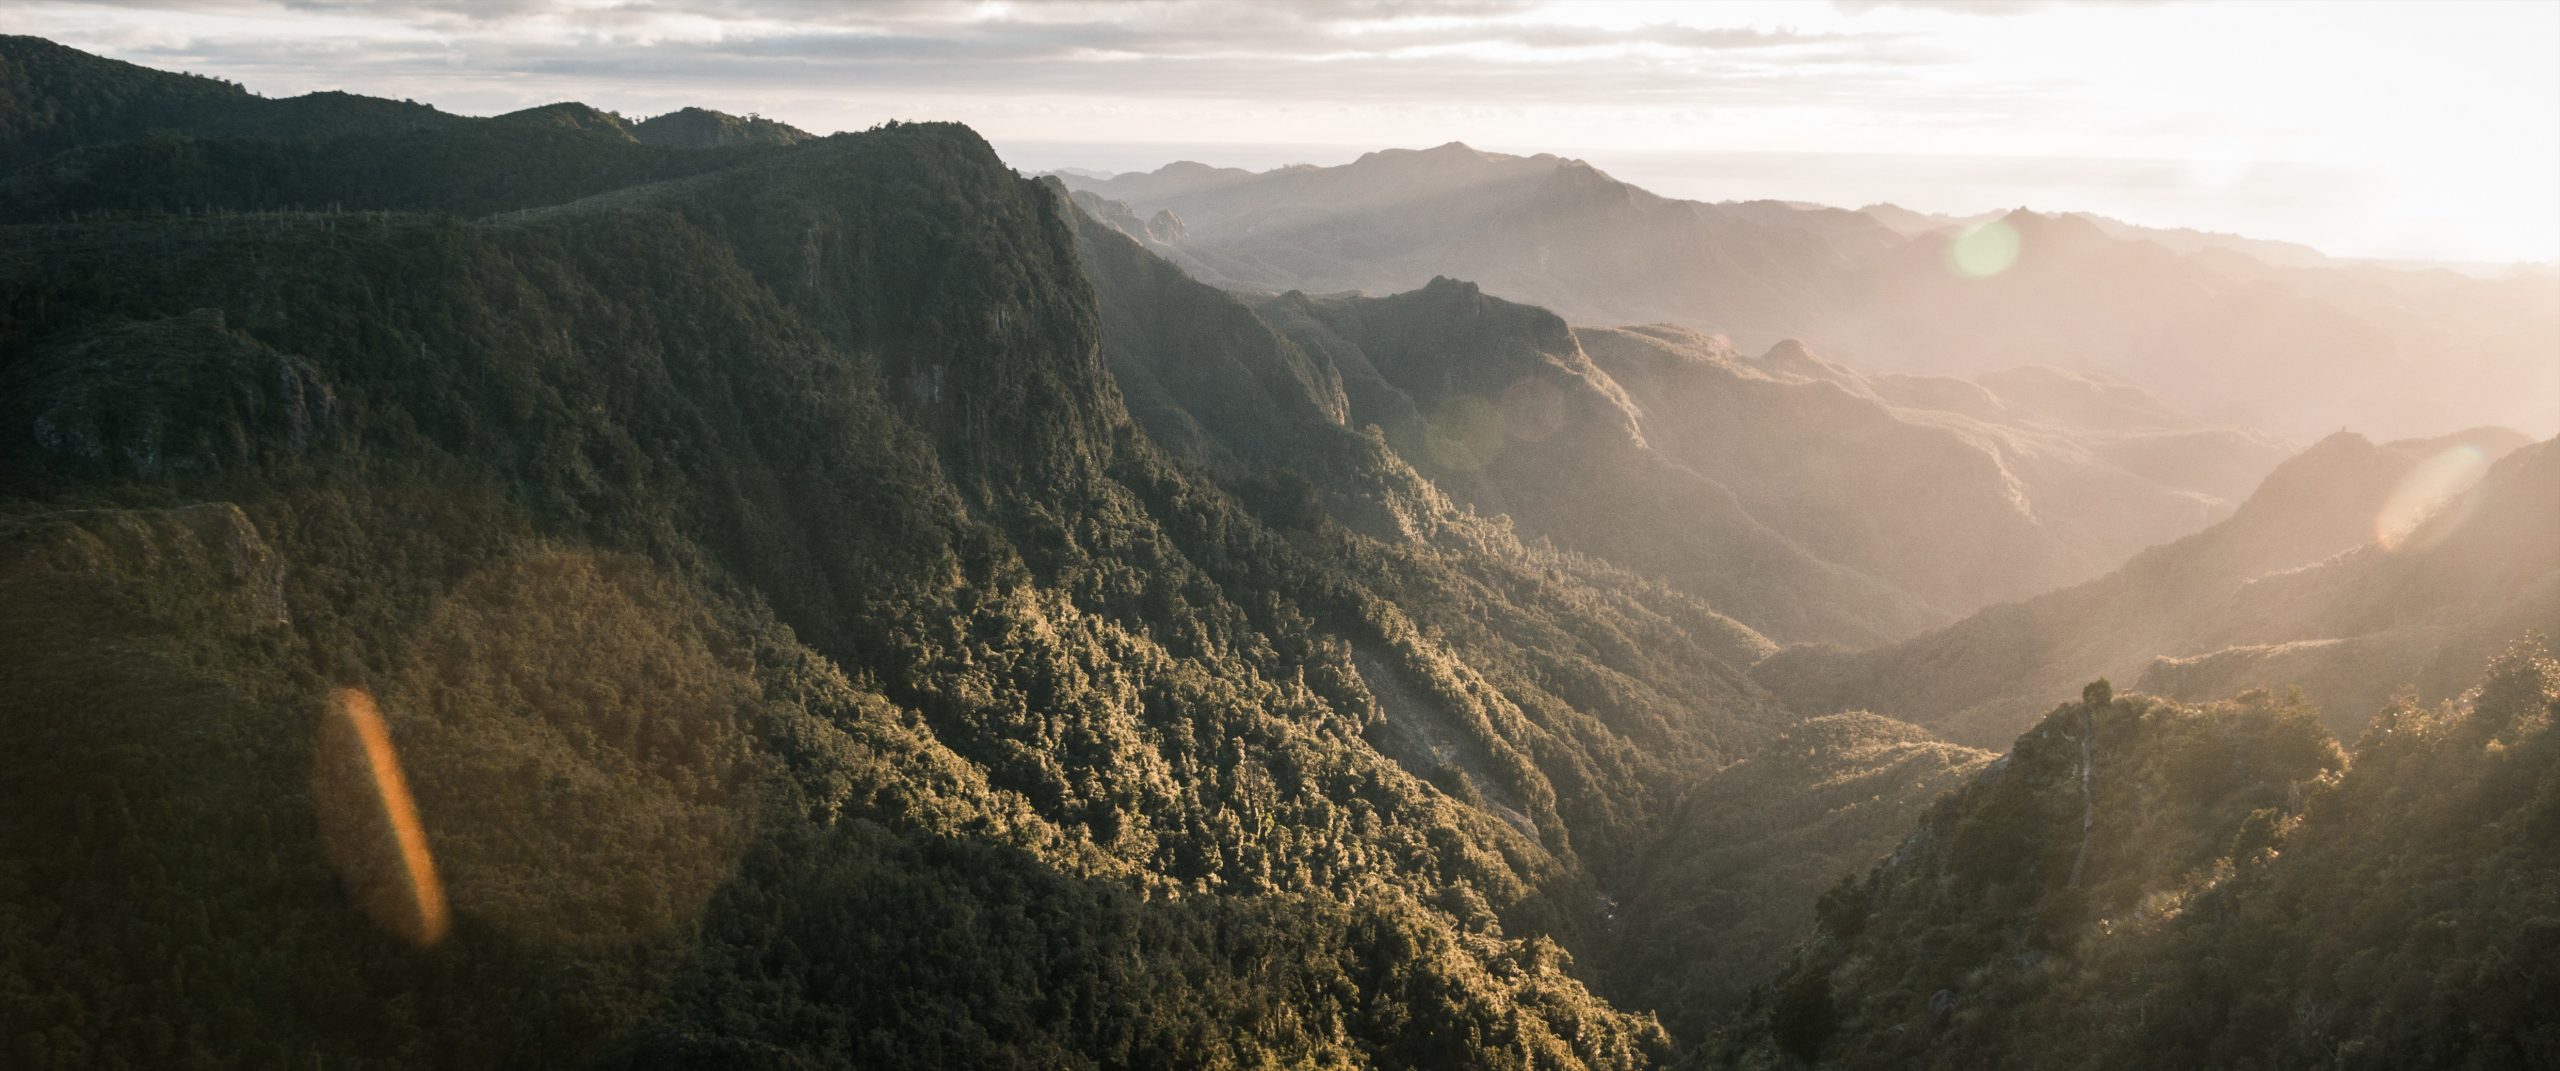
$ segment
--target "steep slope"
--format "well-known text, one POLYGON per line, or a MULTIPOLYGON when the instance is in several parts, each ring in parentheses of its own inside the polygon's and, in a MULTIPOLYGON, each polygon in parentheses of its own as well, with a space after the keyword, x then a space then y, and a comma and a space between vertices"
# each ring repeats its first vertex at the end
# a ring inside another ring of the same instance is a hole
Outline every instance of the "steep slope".
POLYGON ((473 176, 485 123, 384 145, 387 157, 182 137, 146 187, 238 190, 272 160, 313 160, 297 202, 525 209, 476 221, 423 213, 148 216, 13 226, 0 254, 0 490, 8 519, 7 716, 9 825, 4 1034, 27 1066, 182 1066, 213 1052, 261 1063, 952 1063, 983 1067, 1343 1063, 1631 1067, 1665 1052, 1658 1027, 1591 997, 1564 950, 1600 927, 1595 898, 1681 786, 1769 737, 1782 716, 1728 658, 1760 649, 1701 604, 1574 555, 1530 547, 1451 505, 1380 442, 1337 430, 1338 456, 1360 467, 1324 494, 1369 502, 1399 528, 1344 525, 1281 481, 1179 466, 1123 410, 1097 304, 1063 204, 959 128, 916 125, 703 161, 664 183, 660 153, 557 110, 500 126, 594 197, 546 206, 518 179, 457 196, 428 176, 375 173, 404 144, 473 176), (346 685, 379 706, 448 894, 440 917, 412 855, 384 852, 336 726, 360 723, 346 685))
POLYGON ((2531 629, 2560 635, 2560 510, 2560 445, 2545 443, 2515 451, 2414 528, 2314 566, 2269 576, 2245 585, 2191 646, 2208 653, 2156 660, 2141 674, 2139 688, 2182 699, 2251 687, 2299 685, 2313 702, 2346 716, 2330 722, 2343 732, 2356 712, 2372 710, 2380 699, 2408 686, 2427 698, 2453 695, 2465 685, 2468 669, 2511 637, 2531 629))
POLYGON ((1788 343, 1752 359, 1691 331, 1653 327, 1576 332, 1586 351, 1635 404, 1652 448, 1733 491, 1756 518, 1822 557, 1893 582, 1956 614, 2088 579, 2146 546, 2191 533, 2226 516, 2233 502, 2285 454, 2283 443, 2238 429, 2196 425, 2121 382, 2027 367, 1975 379, 1863 376, 1788 343))
POLYGON ((1509 515, 1524 531, 1668 581, 1780 641, 1832 638, 1864 643, 1904 635, 1942 619, 1943 612, 1889 579, 1825 560, 1758 520, 1732 491, 1654 449, 1628 395, 1587 356, 1573 332, 1549 312, 1488 297, 1473 284, 1441 279, 1419 291, 1382 298, 1312 298, 1294 292, 1259 304, 1259 313, 1311 354, 1321 354, 1340 370, 1351 425, 1380 427, 1389 446, 1479 513, 1509 515))
POLYGON ((1576 324, 1672 323, 1725 337, 1750 352, 1793 338, 1864 370, 1961 377, 2024 364, 2101 373, 2139 385, 2204 418, 2308 438, 2345 426, 2377 436, 2431 435, 2491 422, 2546 435, 2560 427, 2560 276, 2542 268, 2495 279, 2331 260, 2285 244, 2130 227, 2087 215, 2019 211, 1957 221, 1878 206, 1856 212, 1783 202, 1701 203, 1660 198, 1572 159, 1506 156, 1454 145, 1373 153, 1345 166, 1249 172, 1190 164, 1105 179, 1064 175, 1069 187, 1128 203, 1141 218, 1165 212, 1183 226, 1160 250, 1202 279, 1239 290, 1396 293, 1442 275, 1474 279, 1495 295, 1552 309, 1576 324))
POLYGON ((1700 1039, 1740 1009, 1753 989, 1780 973, 1793 947, 1813 932, 1816 899, 1844 875, 1861 874, 1886 856, 1934 800, 1994 760, 1989 752, 1948 744, 1913 726, 1868 714, 1841 714, 1793 725, 1762 750, 1709 778, 1684 798, 1646 858, 1640 877, 1619 897, 1610 990, 1630 1006, 1659 1008, 1666 1028, 1683 1041, 1700 1039))
MULTIPOLYGON (((1423 290, 1384 298, 1277 296, 1253 308, 1295 343, 1240 379, 1275 384, 1291 401, 1258 389, 1198 388, 1188 400, 1156 397, 1167 382, 1221 383, 1193 347, 1172 365, 1120 368, 1143 419, 1169 442, 1226 436, 1227 447, 1252 451, 1297 441, 1268 426, 1283 412, 1299 423, 1378 427, 1393 449, 1478 512, 1507 514, 1525 532, 1669 581, 1777 639, 1864 642, 1901 635, 1987 604, 2087 578, 2136 550, 2215 522, 2229 509, 2215 492, 2272 466, 2281 448, 2261 435, 2183 423, 2136 390, 2089 377, 2018 369, 2017 404, 1975 382, 1864 377, 1789 345, 1752 360, 1697 334, 1670 328, 1572 331, 1546 312, 1493 299, 1471 284, 1441 279, 1423 290)), ((1079 202, 1107 214, 1114 202, 1079 202)))
POLYGON ((2431 710, 2403 703, 2375 721, 2348 758, 2302 708, 2255 693, 2204 709, 2108 695, 2100 684, 2020 738, 2015 751, 1942 801, 1888 862, 1822 898, 1822 932, 1802 947, 1767 1008, 1741 1018, 1703 1064, 1880 1068, 2249 1066, 2274 1068, 2543 1067, 2560 1058, 2560 850, 2560 666, 2528 640, 2491 659, 2478 686, 2431 710))
POLYGON ((2513 432, 2483 431, 2445 439, 2376 444, 2341 432, 2281 466, 2232 518, 2195 535, 2145 551, 2105 578, 2021 602, 1996 606, 1936 632, 1861 653, 1805 647, 1783 651, 1755 667, 1753 675, 1801 710, 1874 709, 1930 728, 1960 742, 1993 746, 2033 718, 2035 696, 2096 675, 2132 681, 2159 656, 2187 659, 2232 647, 2351 641, 2355 650, 2392 649, 2392 660, 2333 678, 2289 673, 2310 663, 2230 653, 2191 669, 2165 668, 2149 681, 2187 694, 2240 679, 2274 687, 2321 680, 2333 729, 2349 734, 2399 686, 2414 683, 2441 697, 2450 683, 2436 667, 2474 663, 2503 641, 2480 630, 2543 627, 2553 563, 2544 542, 2555 485, 2550 441, 2521 449, 2513 432), (2413 492, 2425 500, 2453 492, 2467 507, 2447 510, 2397 553, 2360 549, 2374 542, 2377 521, 2413 492), (2477 490, 2444 481, 2479 478, 2477 490))

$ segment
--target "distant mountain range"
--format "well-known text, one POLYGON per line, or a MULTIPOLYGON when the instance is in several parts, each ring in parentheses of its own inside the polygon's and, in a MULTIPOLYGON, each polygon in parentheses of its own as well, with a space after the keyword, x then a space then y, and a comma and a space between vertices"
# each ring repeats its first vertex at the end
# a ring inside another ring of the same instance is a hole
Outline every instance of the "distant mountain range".
POLYGON ((1724 337, 1747 352, 1792 339, 1857 368, 1963 376, 2028 364, 2104 373, 2152 390, 2197 417, 2311 438, 2344 427, 2386 437, 2435 434, 2490 423, 2553 433, 2560 425, 2560 272, 2545 264, 2496 278, 2332 260, 2302 246, 2023 210, 1959 221, 1880 205, 1856 211, 1773 201, 1705 203, 1657 197, 1572 158, 1491 154, 1453 143, 1432 149, 1375 151, 1347 165, 1252 172, 1188 163, 1107 178, 1063 175, 1069 187, 1125 203, 1145 225, 1132 233, 1203 280, 1242 290, 1397 293, 1442 275, 1467 278, 1503 298, 1547 307, 1576 325, 1674 324, 1724 337), (1955 264, 1957 243, 1985 232, 1970 269, 1955 264))
MULTIPOLYGON (((1382 431, 1387 443, 1446 491, 1484 514, 1507 514, 1523 531, 1669 581, 1780 642, 1872 643, 1903 636, 1986 605, 2094 576, 2132 552, 2218 520, 2289 448, 2267 435, 2197 424, 2146 393, 2097 376, 2032 367, 1973 378, 1862 375, 1787 343, 1753 359, 1712 338, 1680 329, 1573 329, 1547 311, 1492 298, 1476 285, 1442 278, 1414 292, 1382 297, 1314 297, 1294 292, 1251 301, 1255 313, 1293 343, 1253 380, 1288 396, 1253 399, 1199 389, 1206 339, 1181 354, 1132 361, 1118 369, 1135 414, 1162 438, 1219 457, 1287 465, 1287 454, 1258 448, 1275 413, 1382 431)), ((1079 205, 1123 234, 1087 234, 1088 249, 1124 241, 1133 221, 1114 204, 1079 194, 1079 205)), ((1156 302, 1176 284, 1129 275, 1156 302)), ((1117 306, 1114 272, 1100 271, 1106 313, 1117 306)))

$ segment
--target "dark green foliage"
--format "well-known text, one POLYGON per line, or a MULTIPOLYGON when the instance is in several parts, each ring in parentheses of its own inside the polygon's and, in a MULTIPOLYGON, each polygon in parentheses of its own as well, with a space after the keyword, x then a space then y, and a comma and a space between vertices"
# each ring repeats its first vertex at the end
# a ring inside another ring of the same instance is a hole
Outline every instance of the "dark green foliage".
POLYGON ((812 135, 783 123, 753 115, 742 117, 706 109, 689 107, 630 124, 629 130, 634 139, 644 143, 699 149, 744 144, 789 145, 811 139, 812 135))
POLYGON ((149 131, 214 122, 254 105, 257 99, 237 85, 209 78, 155 71, 86 54, 34 37, 0 36, 0 170, 12 169, 71 147, 136 137, 149 131))
POLYGON ((1769 1031, 1780 1050, 1800 1060, 1811 1061, 1818 1058, 1823 1046, 1838 1028, 1838 1012, 1834 1005, 1828 975, 1806 972, 1794 978, 1780 996, 1768 1016, 1769 1031))
MULTIPOLYGON (((1826 926, 1781 983, 1780 994, 1825 978, 1841 1013, 1841 1032, 1822 1053, 1825 1067, 2261 1067, 2266 1068, 2545 1067, 2560 1059, 2560 966, 2549 956, 2560 900, 2560 734, 2554 731, 2560 669, 2530 637, 2490 662, 2479 688, 2432 711, 2404 703, 2376 718, 2347 762, 2298 705, 2256 694, 2200 711, 2133 696, 2062 708, 2022 739, 2009 760, 1942 802, 1899 854, 1861 883, 1868 919, 1859 927, 1826 926), (2081 828, 2078 740, 2090 735, 2094 814, 2083 880, 2068 882, 2081 828)), ((1806 1054, 1770 1023, 1737 1022, 1717 1058, 1764 1067, 1779 1053, 1806 1054)))
POLYGON ((1931 801, 1992 760, 1991 754, 1942 742, 1913 727, 1872 715, 1850 713, 1790 726, 1764 749, 1710 777, 1680 800, 1633 880, 1620 886, 1616 940, 1606 992, 1632 1006, 1657 1008, 1675 1039, 1696 1041, 1743 1007, 1753 991, 1785 967, 1791 948, 1818 927, 1844 939, 1857 935, 1872 908, 1867 887, 1841 877, 1862 874, 1889 853, 1931 801))
MULTIPOLYGON (((1287 467, 1189 468, 1128 419, 1106 358, 1105 321, 1061 201, 955 126, 905 125, 778 150, 675 150, 635 144, 602 112, 555 108, 405 134, 248 138, 178 135, 71 149, 8 180, 103 201, 10 230, 0 274, 0 489, 8 530, 0 685, 11 751, 0 806, 32 817, 0 838, 0 1045, 25 1066, 643 1064, 1638 1066, 1668 1055, 1660 1028, 1591 996, 1559 940, 1587 947, 1601 925, 1595 892, 1679 786, 1765 736, 1778 715, 1718 652, 1704 606, 1458 510, 1375 440, 1319 420, 1287 467), (452 934, 428 950, 406 948, 349 901, 313 787, 321 695, 348 684, 379 698, 455 908, 452 934), (513 215, 169 212, 208 192, 230 206, 367 205, 513 215)), ((1189 337, 1131 315, 1122 325, 1174 346, 1283 348, 1248 310, 1211 291, 1196 308, 1226 334, 1189 337)))

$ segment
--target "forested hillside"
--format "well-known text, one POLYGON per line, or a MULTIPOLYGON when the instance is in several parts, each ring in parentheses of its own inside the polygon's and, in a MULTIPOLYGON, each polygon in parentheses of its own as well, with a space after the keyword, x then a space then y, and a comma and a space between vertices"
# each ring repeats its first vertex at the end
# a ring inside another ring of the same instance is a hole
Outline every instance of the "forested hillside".
POLYGON ((480 119, 339 93, 278 100, 10 36, 0 52, 0 815, 0 1067, 1329 1067, 1578 1069, 1869 1060, 2398 1065, 2550 1061, 2549 973, 2489 951, 2496 939, 2549 959, 2556 667, 2520 646, 2460 700, 2396 707, 2346 754, 2300 704, 2258 692, 2206 709, 2094 691, 1992 758, 1998 701, 2054 695, 2062 642, 2147 576, 2167 598, 2214 593, 2217 616, 2122 614, 2208 646, 2144 679, 2172 692, 2307 674, 2314 694, 2361 697, 2401 673, 2426 690, 2552 607, 2553 444, 2327 442, 2283 467, 2229 520, 2096 582, 1960 624, 1863 654, 1775 641, 1902 636, 1993 590, 2004 555, 2072 576, 2132 541, 2218 517, 2278 449, 2104 377, 2031 368, 1971 379, 1862 375, 1790 346, 1753 358, 1676 328, 1586 331, 1450 278, 1390 297, 1230 294, 1149 251, 1183 228, 1013 173, 965 126, 904 122, 832 137, 693 108, 638 122, 576 103, 480 119), (2459 446, 2489 473, 2451 503, 2394 504, 2410 471, 2459 446), (2376 510, 2410 521, 2362 552, 2376 510))
POLYGON ((2102 682, 2048 716, 1984 774, 1939 802, 1888 862, 1823 897, 1820 936, 1804 945, 1766 1007, 1698 1056, 1705 1065, 1907 1068, 2414 1067, 2534 1068, 2560 1058, 2560 667, 2529 637, 2489 661, 2475 688, 2432 708, 2403 702, 2386 709, 2343 751, 2300 703, 2259 692, 2200 708, 2111 693, 2102 682))
MULTIPOLYGON (((163 137, 74 153, 162 152, 172 169, 128 174, 119 211, 25 208, 0 269, 5 438, 8 732, 8 840, 6 1027, 13 1063, 156 1067, 226 1058, 284 1064, 899 1062, 999 1066, 1339 1063, 1635 1066, 1667 1053, 1658 1027, 1590 996, 1569 954, 1606 924, 1598 893, 1682 785, 1771 735, 1782 716, 1729 659, 1744 636, 1698 603, 1456 511, 1382 446, 1346 431, 1331 486, 1399 519, 1392 539, 1338 522, 1282 479, 1222 481, 1171 459, 1125 416, 1063 203, 955 126, 905 126, 731 158, 608 140, 561 110, 557 123, 475 119, 392 143, 163 137), (450 899, 449 932, 429 949, 426 899, 385 898, 380 854, 344 828, 325 710, 349 686, 379 703, 450 899), (506 173, 525 137, 585 162, 563 188, 617 193, 549 207, 523 179, 451 201, 419 175, 367 182, 400 145, 454 173, 506 173), (247 161, 306 161, 309 200, 284 206, 247 161), (146 211, 154 184, 251 211, 146 211), (536 209, 491 217, 330 210, 337 205, 536 209)), ((78 159, 12 181, 63 183, 78 159)))
POLYGON ((1681 1041, 1696 1041, 1743 1008, 1754 992, 1784 968, 1795 945, 1814 931, 1816 899, 1843 876, 1860 873, 1892 851, 1931 802, 1994 761, 1991 753, 1946 743, 1915 727, 1867 713, 1820 717, 1791 727, 1762 750, 1708 778, 1681 801, 1616 905, 1618 926, 1612 993, 1631 1006, 1659 1008, 1664 1024, 1681 1041))

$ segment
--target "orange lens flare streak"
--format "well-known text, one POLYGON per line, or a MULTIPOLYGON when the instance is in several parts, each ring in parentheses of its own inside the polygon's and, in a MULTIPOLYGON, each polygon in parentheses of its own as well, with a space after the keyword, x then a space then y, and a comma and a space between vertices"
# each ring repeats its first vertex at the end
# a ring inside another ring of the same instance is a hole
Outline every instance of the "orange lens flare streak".
POLYGON ((432 945, 446 934, 450 923, 448 906, 420 817, 384 721, 372 696, 360 689, 341 688, 327 696, 315 782, 322 820, 336 861, 354 889, 359 904, 379 922, 420 947, 432 945))

